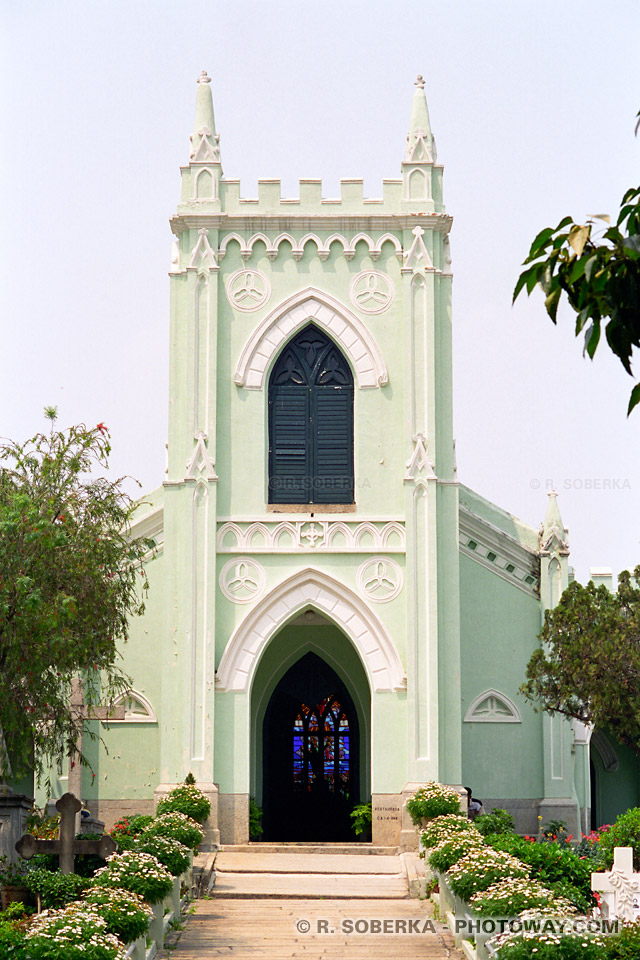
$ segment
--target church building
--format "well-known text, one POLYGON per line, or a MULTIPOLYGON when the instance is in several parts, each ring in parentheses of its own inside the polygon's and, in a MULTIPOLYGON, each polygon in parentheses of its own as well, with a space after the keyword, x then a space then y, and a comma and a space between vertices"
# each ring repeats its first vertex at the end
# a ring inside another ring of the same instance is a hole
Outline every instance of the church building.
MULTIPOLYGON (((229 844, 248 841, 250 797, 263 809, 265 841, 342 841, 353 839, 348 815, 355 804, 373 801, 373 843, 412 847, 416 834, 404 811, 405 798, 428 779, 471 788, 486 806, 510 809, 521 832, 537 832, 539 819, 563 818, 574 834, 590 825, 590 731, 533 710, 518 693, 547 608, 556 604, 569 579, 567 532, 551 493, 542 530, 525 524, 464 486, 457 476, 452 417, 452 277, 449 238, 452 222, 443 200, 443 167, 436 154, 422 77, 415 82, 406 145, 398 144, 401 175, 383 182, 381 199, 364 198, 362 179, 342 179, 340 197, 324 197, 321 180, 301 179, 298 198, 283 197, 279 180, 259 180, 257 197, 242 197, 239 180, 224 177, 209 78, 204 71, 197 82, 195 121, 176 214, 170 221, 174 239, 170 270, 171 301, 168 457, 165 479, 140 505, 134 532, 156 544, 148 560, 150 591, 145 615, 133 622, 122 665, 133 681, 122 719, 105 722, 100 732, 109 750, 87 743, 95 776, 86 770, 82 797, 107 826, 124 813, 151 812, 158 797, 191 773, 213 802, 207 840, 229 844)), ((600 777, 613 746, 600 734, 600 777)))

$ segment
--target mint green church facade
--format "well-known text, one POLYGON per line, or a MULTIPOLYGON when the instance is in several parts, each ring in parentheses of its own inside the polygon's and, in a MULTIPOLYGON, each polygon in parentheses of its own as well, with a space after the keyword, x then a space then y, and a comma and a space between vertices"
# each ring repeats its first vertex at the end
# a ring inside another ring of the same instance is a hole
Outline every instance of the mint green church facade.
POLYGON ((139 509, 135 532, 156 542, 148 563, 150 590, 145 616, 132 623, 123 666, 134 680, 123 720, 103 724, 108 753, 89 744, 96 776, 85 773, 84 800, 108 824, 124 812, 151 812, 156 798, 191 772, 212 800, 209 842, 237 843, 247 841, 251 795, 265 810, 265 837, 274 840, 343 839, 346 807, 373 799, 373 843, 412 845, 416 837, 402 810, 415 784, 432 779, 472 789, 487 805, 511 808, 520 830, 536 832, 539 817, 566 819, 574 833, 590 821, 590 732, 534 711, 517 693, 544 617, 569 581, 567 534, 551 494, 542 530, 530 527, 465 487, 457 477, 452 417, 452 272, 443 183, 421 77, 416 82, 400 178, 383 181, 381 199, 365 199, 362 180, 343 180, 338 198, 324 198, 320 180, 300 180, 299 198, 282 198, 279 180, 260 180, 257 198, 242 198, 239 181, 223 177, 209 77, 198 80, 195 125, 172 230, 169 431, 166 476, 139 509))

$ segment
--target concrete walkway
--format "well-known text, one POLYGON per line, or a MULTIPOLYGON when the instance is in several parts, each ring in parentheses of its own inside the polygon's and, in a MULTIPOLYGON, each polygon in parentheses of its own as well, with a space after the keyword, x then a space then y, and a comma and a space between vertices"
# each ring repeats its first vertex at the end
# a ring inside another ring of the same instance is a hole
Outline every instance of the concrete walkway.
POLYGON ((399 856, 345 856, 337 854, 235 853, 228 848, 216 859, 216 882, 211 899, 195 901, 195 914, 189 917, 176 946, 160 955, 185 960, 226 957, 230 960, 329 960, 457 960, 461 957, 448 930, 431 916, 430 903, 409 898, 406 874, 399 856))

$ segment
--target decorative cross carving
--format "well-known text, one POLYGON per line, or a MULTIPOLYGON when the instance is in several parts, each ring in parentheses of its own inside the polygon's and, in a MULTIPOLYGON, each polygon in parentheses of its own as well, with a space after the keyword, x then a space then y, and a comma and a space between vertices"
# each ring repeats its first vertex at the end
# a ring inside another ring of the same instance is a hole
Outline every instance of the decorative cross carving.
POLYGON ((30 859, 37 853, 58 853, 60 858, 60 872, 65 874, 73 873, 75 856, 80 855, 93 854, 105 859, 117 850, 117 844, 108 834, 98 839, 75 839, 75 828, 76 814, 81 810, 81 802, 70 793, 66 793, 56 802, 56 808, 60 814, 59 839, 55 840, 47 840, 36 838, 29 834, 24 834, 14 847, 23 859, 30 859))
POLYGON ((318 530, 315 522, 311 522, 301 530, 300 539, 304 539, 308 541, 311 547, 315 547, 316 541, 324 538, 326 532, 326 528, 323 524, 318 530))
POLYGON ((614 863, 612 869, 607 873, 591 873, 591 886, 594 891, 601 892, 609 915, 627 921, 637 920, 640 915, 640 874, 633 873, 633 849, 629 847, 616 847, 614 851, 614 863))

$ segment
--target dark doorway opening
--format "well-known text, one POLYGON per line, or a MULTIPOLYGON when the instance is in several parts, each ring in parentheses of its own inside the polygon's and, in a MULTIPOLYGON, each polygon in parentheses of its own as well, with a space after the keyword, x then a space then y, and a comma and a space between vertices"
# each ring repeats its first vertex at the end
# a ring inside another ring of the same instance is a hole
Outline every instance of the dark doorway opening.
POLYGON ((263 726, 263 779, 264 841, 342 842, 354 840, 348 813, 359 800, 359 728, 353 701, 338 674, 316 654, 308 653, 290 668, 275 688, 266 711, 263 726))

